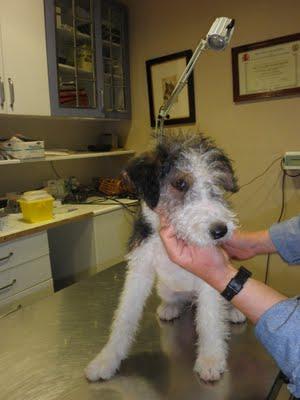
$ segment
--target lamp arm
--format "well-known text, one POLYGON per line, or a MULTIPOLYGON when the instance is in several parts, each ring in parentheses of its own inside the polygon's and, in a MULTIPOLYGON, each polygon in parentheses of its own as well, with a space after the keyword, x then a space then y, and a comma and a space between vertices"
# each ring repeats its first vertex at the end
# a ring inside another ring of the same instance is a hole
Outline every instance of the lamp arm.
POLYGON ((186 84, 190 75, 192 72, 199 57, 206 49, 223 50, 228 45, 234 30, 235 20, 225 17, 220 17, 215 20, 208 33, 205 39, 201 39, 195 50, 184 71, 180 77, 170 96, 160 108, 156 121, 156 135, 157 139, 161 139, 163 134, 164 124, 165 120, 169 117, 169 111, 177 99, 180 93, 186 84))
POLYGON ((190 75, 192 72, 200 54, 207 48, 207 41, 202 39, 199 43, 194 52, 185 69, 179 79, 177 83, 170 96, 162 106, 159 111, 158 118, 167 118, 170 110, 173 105, 177 99, 180 93, 186 84, 190 75))

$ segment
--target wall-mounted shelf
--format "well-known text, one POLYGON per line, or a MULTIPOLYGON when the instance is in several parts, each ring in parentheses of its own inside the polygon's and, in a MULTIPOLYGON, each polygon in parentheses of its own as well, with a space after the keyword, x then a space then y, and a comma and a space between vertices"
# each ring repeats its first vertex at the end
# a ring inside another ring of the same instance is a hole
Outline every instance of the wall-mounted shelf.
POLYGON ((133 155, 135 152, 132 150, 114 150, 116 151, 102 152, 84 152, 72 153, 67 155, 63 155, 47 156, 45 158, 41 158, 21 160, 13 159, 15 160, 0 160, 0 166, 2 165, 21 164, 25 164, 35 162, 48 162, 55 161, 68 160, 81 159, 90 158, 109 157, 114 156, 133 155))

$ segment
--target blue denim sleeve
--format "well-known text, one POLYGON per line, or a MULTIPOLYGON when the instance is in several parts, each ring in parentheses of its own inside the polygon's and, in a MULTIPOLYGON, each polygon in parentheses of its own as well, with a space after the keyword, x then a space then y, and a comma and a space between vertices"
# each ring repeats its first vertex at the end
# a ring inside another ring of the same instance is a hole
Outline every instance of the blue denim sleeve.
POLYGON ((291 219, 278 224, 273 224, 269 230, 271 239, 278 252, 283 259, 289 264, 300 264, 300 216, 291 219))
POLYGON ((255 332, 256 336, 275 360, 281 370, 289 379, 288 390, 296 397, 300 397, 300 296, 280 302, 265 312, 259 320, 255 328, 255 332))

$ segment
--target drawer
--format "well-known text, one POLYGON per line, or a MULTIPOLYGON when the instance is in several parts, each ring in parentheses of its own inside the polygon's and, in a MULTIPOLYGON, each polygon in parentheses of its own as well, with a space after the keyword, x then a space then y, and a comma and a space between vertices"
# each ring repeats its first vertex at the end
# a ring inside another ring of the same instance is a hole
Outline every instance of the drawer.
POLYGON ((46 281, 34 286, 19 293, 2 300, 0 300, 0 319, 12 313, 17 310, 26 306, 34 303, 39 300, 49 296, 53 294, 53 283, 52 278, 46 281))
POLYGON ((49 250, 47 234, 46 232, 42 232, 37 234, 28 236, 0 245, 0 273, 5 270, 12 267, 25 263, 28 261, 33 260, 49 253, 49 250))
POLYGON ((51 278, 51 269, 49 255, 46 255, 39 258, 17 266, 7 269, 4 271, 0 272, 0 300, 1 300, 14 295, 26 289, 38 284, 51 278))

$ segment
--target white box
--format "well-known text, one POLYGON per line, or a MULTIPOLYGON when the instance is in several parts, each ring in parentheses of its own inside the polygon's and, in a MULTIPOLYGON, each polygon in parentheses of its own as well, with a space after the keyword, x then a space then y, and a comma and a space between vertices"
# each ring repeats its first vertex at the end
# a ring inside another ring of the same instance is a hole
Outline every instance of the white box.
POLYGON ((8 140, 4 142, 0 143, 0 148, 8 154, 14 158, 19 159, 45 158, 44 141, 23 141, 16 137, 13 137, 8 140))

